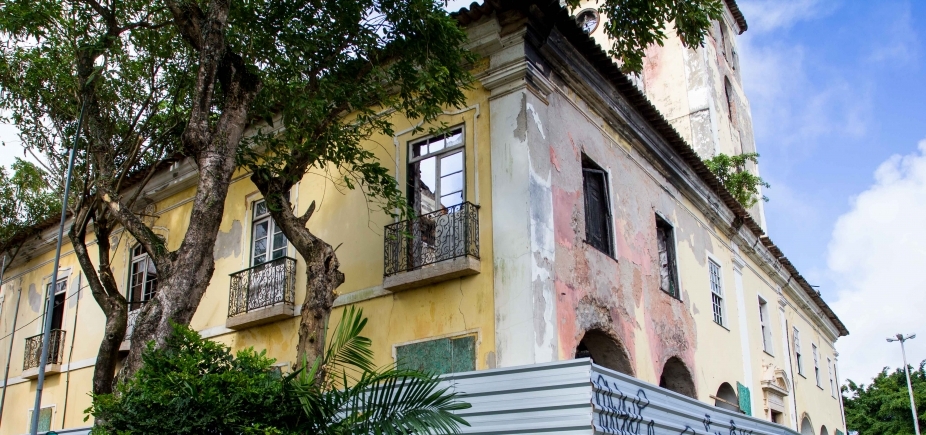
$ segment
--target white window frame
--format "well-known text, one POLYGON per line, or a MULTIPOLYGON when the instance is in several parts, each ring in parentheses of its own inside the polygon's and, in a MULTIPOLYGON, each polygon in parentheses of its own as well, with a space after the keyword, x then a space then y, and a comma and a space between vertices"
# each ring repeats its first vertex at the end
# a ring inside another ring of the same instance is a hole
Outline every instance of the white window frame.
POLYGON ((136 244, 129 252, 128 282, 126 295, 128 303, 143 303, 153 298, 157 290, 157 278, 155 274, 154 283, 155 289, 149 292, 148 289, 150 282, 146 276, 145 280, 142 284, 141 300, 136 301, 131 299, 133 291, 135 274, 133 273, 135 264, 144 261, 153 263, 153 261, 144 249, 141 244, 136 244), (140 249, 140 255, 135 253, 136 249, 140 249))
POLYGON ((711 301, 713 321, 726 329, 726 313, 724 301, 723 276, 723 268, 720 261, 711 255, 708 255, 708 282, 711 293, 711 301), (714 285, 712 265, 717 268, 717 286, 714 285))
POLYGON ((831 396, 834 398, 836 397, 836 390, 834 378, 833 373, 832 362, 831 358, 827 357, 827 364, 829 379, 831 396))
POLYGON ((812 351, 814 363, 814 367, 815 377, 817 387, 822 389, 820 377, 819 360, 819 353, 818 348, 816 344, 812 343, 812 351))
MULTIPOLYGON (((251 220, 250 227, 248 267, 252 267, 267 263, 275 259, 272 254, 282 248, 274 248, 273 243, 273 236, 278 233, 282 234, 282 231, 271 216, 268 208, 266 212, 259 215, 256 214, 258 204, 263 202, 266 208, 266 202, 264 198, 256 198, 250 202, 249 212, 251 220), (254 249, 256 241, 255 234, 258 225, 265 223, 268 222, 266 239, 267 243, 263 257, 263 261, 259 263, 254 263, 255 255, 254 249)), ((289 256, 289 242, 284 233, 283 235, 285 241, 282 258, 289 256)))
POLYGON ((411 166, 416 163, 432 157, 435 157, 435 168, 436 184, 434 193, 435 199, 434 210, 424 213, 420 210, 415 211, 421 214, 425 214, 447 208, 441 204, 441 178, 450 174, 441 174, 441 159, 460 152, 462 163, 462 187, 461 192, 462 202, 467 202, 467 171, 466 134, 466 127, 464 123, 449 128, 444 132, 413 139, 407 142, 406 187, 406 195, 410 197, 408 186, 411 176, 411 166), (444 136, 444 147, 437 151, 428 153, 418 156, 414 156, 414 148, 423 142, 427 142, 439 136, 444 136), (461 138, 460 143, 450 146, 446 145, 446 139, 458 130, 461 138))
POLYGON ((762 336, 763 350, 770 355, 774 355, 774 350, 772 333, 772 329, 768 307, 768 303, 766 299, 761 296, 758 297, 759 306, 760 328, 762 336))
POLYGON ((801 348, 800 337, 800 332, 797 327, 793 327, 793 341, 795 356, 796 365, 798 374, 805 378, 803 368, 803 356, 801 348))

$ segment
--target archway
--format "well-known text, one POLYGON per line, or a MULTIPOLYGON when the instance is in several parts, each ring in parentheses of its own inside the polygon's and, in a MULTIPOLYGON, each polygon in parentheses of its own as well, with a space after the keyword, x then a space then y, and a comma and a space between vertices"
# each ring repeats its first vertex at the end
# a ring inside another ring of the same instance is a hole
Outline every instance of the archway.
POLYGON ((595 329, 587 331, 577 346, 575 354, 575 358, 589 357, 596 364, 609 369, 632 376, 633 376, 632 365, 626 351, 621 343, 606 333, 600 330, 595 329))
POLYGON ((820 431, 820 435, 829 435, 829 434, 828 430, 825 425, 821 427, 820 431))
POLYGON ((801 428, 800 435, 814 435, 813 426, 808 416, 805 414, 801 422, 801 428))
POLYGON ((686 396, 696 399, 696 392, 694 383, 690 372, 684 363, 677 357, 671 357, 665 364, 660 379, 659 386, 686 396))
POLYGON ((728 383, 724 382, 720 386, 715 396, 715 406, 721 408, 731 410, 736 412, 740 412, 739 401, 735 389, 728 383))

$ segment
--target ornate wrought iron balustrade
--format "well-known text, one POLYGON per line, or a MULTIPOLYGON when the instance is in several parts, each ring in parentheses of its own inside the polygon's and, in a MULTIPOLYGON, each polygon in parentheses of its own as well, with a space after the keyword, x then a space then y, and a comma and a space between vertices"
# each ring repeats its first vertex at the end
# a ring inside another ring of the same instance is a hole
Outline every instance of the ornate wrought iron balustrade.
POLYGON ((479 258, 479 233, 478 206, 468 202, 426 214, 416 218, 385 226, 384 269, 385 276, 416 269, 430 264, 465 256, 479 258))
MULTIPOLYGON (((25 339, 25 346, 23 370, 39 367, 41 360, 42 350, 43 334, 39 334, 25 339)), ((65 336, 65 330, 54 329, 50 331, 49 340, 48 364, 62 364, 65 336)))
POLYGON ((132 337, 134 330, 135 325, 137 318, 141 311, 142 307, 149 301, 137 301, 133 302, 129 302, 128 305, 127 322, 126 333, 123 341, 130 341, 132 337))
POLYGON ((231 317, 261 308, 283 303, 294 304, 296 260, 289 257, 281 257, 259 265, 231 274, 228 317, 231 317))

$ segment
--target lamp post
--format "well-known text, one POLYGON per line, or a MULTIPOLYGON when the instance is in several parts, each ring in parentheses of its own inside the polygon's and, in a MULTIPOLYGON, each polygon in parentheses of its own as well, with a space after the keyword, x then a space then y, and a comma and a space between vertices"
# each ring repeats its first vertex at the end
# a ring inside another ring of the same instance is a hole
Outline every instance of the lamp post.
POLYGON ((911 380, 905 355, 904 344, 905 341, 915 338, 916 334, 911 334, 905 337, 901 334, 896 334, 895 338, 887 338, 887 342, 892 342, 899 341, 901 346, 904 368, 906 375, 908 385, 908 389, 910 397, 911 411, 912 411, 915 430, 916 435, 920 435, 920 431, 918 421, 918 417, 915 404, 911 380))

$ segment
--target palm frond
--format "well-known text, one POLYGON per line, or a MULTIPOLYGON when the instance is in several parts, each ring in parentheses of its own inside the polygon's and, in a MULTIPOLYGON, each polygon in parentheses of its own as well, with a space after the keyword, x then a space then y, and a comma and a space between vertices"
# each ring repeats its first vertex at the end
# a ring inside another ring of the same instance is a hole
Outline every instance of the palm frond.
POLYGON ((439 377, 414 371, 388 369, 380 372, 366 372, 357 383, 347 389, 330 392, 340 406, 337 414, 343 417, 336 423, 334 433, 399 435, 397 434, 458 434, 460 425, 469 426, 467 422, 453 412, 470 408, 469 404, 459 400, 459 395, 445 387, 441 388, 439 377))
POLYGON ((352 306, 343 311, 342 317, 326 350, 323 363, 324 369, 330 374, 342 372, 346 369, 352 371, 356 370, 360 372, 375 371, 374 359, 370 339, 360 335, 368 320, 363 317, 363 311, 352 306))

